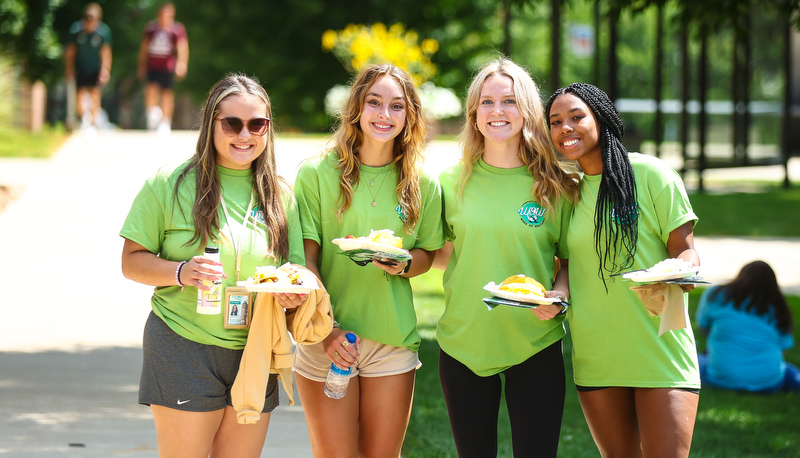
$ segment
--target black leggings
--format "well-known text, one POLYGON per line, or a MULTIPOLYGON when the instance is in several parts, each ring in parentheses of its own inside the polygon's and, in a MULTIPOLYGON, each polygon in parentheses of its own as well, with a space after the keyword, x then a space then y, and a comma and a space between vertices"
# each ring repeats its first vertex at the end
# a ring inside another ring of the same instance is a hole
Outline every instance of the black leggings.
MULTIPOLYGON (((505 395, 511 426, 513 451, 515 457, 556 457, 565 398, 565 374, 561 341, 559 340, 522 363, 511 367, 502 372, 505 379, 505 395)), ((467 367, 441 350, 439 356, 439 375, 459 458, 472 457, 483 458, 497 456, 497 434, 502 385, 500 374, 484 377, 478 376, 467 367)))

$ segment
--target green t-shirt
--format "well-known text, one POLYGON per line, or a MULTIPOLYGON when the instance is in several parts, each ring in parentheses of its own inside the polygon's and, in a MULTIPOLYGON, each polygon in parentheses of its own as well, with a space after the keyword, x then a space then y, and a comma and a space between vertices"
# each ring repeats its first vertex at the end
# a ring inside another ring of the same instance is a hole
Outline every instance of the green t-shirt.
MULTIPOLYGON (((583 177, 580 201, 575 207, 568 234, 571 304, 568 317, 573 346, 572 357, 575 384, 585 386, 672 387, 699 388, 700 384, 694 337, 691 329, 669 331, 658 337, 660 316, 651 316, 636 294, 628 288, 636 285, 619 277, 606 277, 607 293, 598 274, 598 258, 595 251, 594 216, 601 175, 583 177)), ((668 257, 666 245, 670 232, 688 222, 697 220, 679 176, 666 163, 652 156, 632 153, 630 157, 636 182, 639 217, 637 252, 630 270, 647 268, 668 257)))
POLYGON ((72 24, 70 31, 71 34, 70 41, 76 45, 75 64, 75 69, 77 74, 81 75, 99 72, 101 67, 100 51, 103 46, 112 44, 112 40, 110 28, 106 24, 101 22, 93 32, 88 32, 84 29, 82 21, 78 21, 72 24))
POLYGON ((385 276, 384 271, 370 264, 362 267, 357 265, 341 252, 331 240, 349 235, 366 236, 371 230, 392 229, 395 236, 403 236, 403 249, 418 248, 431 251, 441 248, 444 243, 441 224, 441 199, 437 182, 424 175, 420 178, 421 202, 420 218, 412 234, 406 234, 403 227, 404 216, 401 212, 395 189, 399 178, 398 170, 392 165, 381 167, 362 166, 361 180, 354 188, 351 207, 338 220, 337 211, 341 203, 339 185, 340 171, 336 169, 338 154, 330 152, 310 160, 300 168, 294 187, 303 228, 303 238, 317 242, 320 246, 318 265, 323 281, 330 295, 335 318, 344 329, 350 330, 362 337, 388 345, 417 350, 421 340, 416 327, 416 317, 409 280, 400 276, 385 276), (373 199, 378 203, 376 207, 371 206, 373 199), (368 183, 374 175, 373 186, 368 183))
POLYGON ((446 238, 454 243, 454 251, 444 275, 446 309, 438 324, 437 337, 442 350, 467 366, 479 376, 490 376, 520 363, 565 336, 562 316, 546 321, 539 320, 531 310, 511 307, 497 307, 490 311, 482 299, 492 295, 482 288, 491 281, 498 283, 511 275, 524 274, 541 282, 547 290, 551 289, 555 271, 554 256, 560 254, 561 240, 566 230, 572 206, 567 199, 558 199, 551 213, 535 201, 532 192, 534 180, 525 167, 506 169, 492 167, 480 159, 474 166, 461 197, 457 187, 462 168, 460 164, 445 170, 439 178, 444 202, 443 218, 446 238))
MULTIPOLYGON (((162 170, 146 182, 135 199, 119 235, 141 245, 162 258, 175 261, 190 260, 193 256, 203 254, 204 248, 198 242, 185 246, 194 235, 194 225, 191 213, 195 198, 195 173, 189 173, 181 184, 176 197, 175 184, 178 176, 185 167, 186 163, 173 170, 162 170)), ((153 310, 177 333, 183 337, 196 342, 233 349, 243 349, 246 341, 248 329, 224 329, 223 324, 224 314, 206 315, 196 313, 197 287, 186 287, 183 292, 177 285, 156 287, 151 301, 153 310)), ((225 202, 232 221, 227 221, 221 205, 217 211, 223 234, 216 234, 207 244, 220 247, 220 256, 227 279, 223 281, 223 287, 234 286, 237 280, 235 269, 235 254, 231 240, 231 229, 238 247, 239 236, 252 191, 252 176, 250 170, 234 170, 217 166, 225 202)), ((255 202, 246 231, 241 238, 241 281, 253 275, 257 266, 280 265, 284 262, 268 256, 268 235, 262 211, 255 202)), ((282 197, 287 215, 290 246, 289 262, 304 265, 304 260, 299 215, 292 195, 288 188, 282 197)))

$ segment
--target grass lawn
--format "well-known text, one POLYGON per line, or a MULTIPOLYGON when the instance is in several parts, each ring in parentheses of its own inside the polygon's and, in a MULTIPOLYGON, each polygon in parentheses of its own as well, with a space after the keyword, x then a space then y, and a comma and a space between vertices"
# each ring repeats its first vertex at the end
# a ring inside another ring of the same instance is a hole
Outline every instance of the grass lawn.
POLYGON ((793 182, 793 187, 786 190, 776 184, 763 184, 764 192, 752 193, 735 192, 722 194, 696 193, 689 195, 693 208, 700 219, 694 234, 701 236, 733 235, 748 236, 774 236, 778 237, 789 236, 800 237, 800 186, 793 182))
POLYGON ((32 133, 25 130, 0 126, 0 157, 41 158, 47 158, 53 155, 57 150, 69 136, 63 127, 54 127, 46 126, 40 133, 32 133))

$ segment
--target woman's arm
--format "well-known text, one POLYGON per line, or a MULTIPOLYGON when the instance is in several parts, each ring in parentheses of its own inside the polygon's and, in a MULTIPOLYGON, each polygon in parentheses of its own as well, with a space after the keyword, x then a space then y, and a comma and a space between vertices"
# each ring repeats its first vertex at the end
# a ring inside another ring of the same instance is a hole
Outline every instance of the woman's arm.
POLYGON ((693 240, 693 222, 687 222, 670 233, 667 244, 667 249, 671 258, 679 258, 684 260, 695 266, 700 266, 700 261, 699 256, 695 250, 693 240))
MULTIPOLYGON (((177 285, 176 274, 180 262, 166 260, 149 251, 144 246, 125 238, 122 254, 122 272, 125 277, 137 282, 153 286, 168 286, 177 285)), ((202 256, 195 256, 186 262, 180 270, 180 283, 186 286, 192 286, 207 291, 211 288, 204 285, 203 280, 215 281, 227 278, 221 268, 222 264, 212 259, 202 256), (210 266, 219 266, 218 270, 210 266)))
MULTIPOLYGON (((558 258, 560 265, 553 284, 553 289, 547 292, 547 297, 558 297, 567 303, 569 299, 569 283, 568 260, 564 259, 558 258)), ((541 305, 533 310, 534 314, 541 320, 548 320, 553 318, 561 312, 561 306, 553 304, 551 305, 541 305)))
POLYGON ((320 247, 318 243, 312 240, 308 239, 304 239, 303 244, 306 266, 306 268, 313 272, 321 282, 322 280, 319 270, 318 263, 318 259, 320 247))
MULTIPOLYGON (((687 222, 670 233, 667 244, 667 249, 668 253, 671 258, 678 258, 683 260, 694 266, 700 266, 700 261, 699 256, 694 247, 693 240, 693 222, 687 222)), ((684 291, 689 291, 695 288, 695 284, 682 284, 681 287, 684 291)))
POLYGON ((389 259, 382 259, 386 264, 373 259, 372 264, 391 275, 402 276, 406 278, 411 278, 415 276, 423 274, 429 270, 433 262, 435 252, 415 248, 409 251, 413 258, 408 261, 398 263, 389 259))
POLYGON ((452 242, 446 241, 443 247, 435 251, 435 255, 432 267, 441 270, 445 270, 449 263, 454 247, 452 242))

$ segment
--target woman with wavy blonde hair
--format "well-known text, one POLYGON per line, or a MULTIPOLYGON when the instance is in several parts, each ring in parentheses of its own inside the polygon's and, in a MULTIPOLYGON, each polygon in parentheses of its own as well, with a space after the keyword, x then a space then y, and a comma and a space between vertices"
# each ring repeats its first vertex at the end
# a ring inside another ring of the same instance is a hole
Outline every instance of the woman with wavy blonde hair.
POLYGON ((440 192, 437 183, 421 172, 421 157, 427 130, 418 94, 407 72, 387 64, 368 67, 356 76, 337 124, 334 148, 303 164, 296 177, 295 192, 300 210, 307 267, 319 275, 328 290, 337 324, 330 335, 321 344, 299 347, 294 369, 315 456, 399 456, 410 416, 416 368, 420 365, 417 353, 421 340, 417 328, 409 278, 427 272, 433 260, 433 252, 443 245, 440 192), (374 230, 389 229, 402 240, 402 247, 412 253, 411 261, 385 264, 386 259, 373 260, 371 265, 359 266, 344 255, 330 240, 348 235, 363 236, 374 230), (330 399, 322 391, 331 363, 352 368, 348 391, 342 399, 330 399), (357 335, 356 343, 350 345, 345 337, 349 332, 357 335))
POLYGON ((542 305, 532 311, 515 307, 498 307, 489 311, 481 300, 489 295, 482 286, 520 273, 539 281, 551 297, 561 293, 552 290, 556 268, 555 257, 562 254, 562 242, 578 187, 576 174, 560 164, 549 141, 539 91, 529 74, 515 63, 503 57, 484 66, 473 79, 468 92, 465 123, 460 137, 465 149, 460 163, 444 171, 439 178, 443 198, 446 246, 436 254, 436 267, 445 269, 444 280, 446 307, 436 329, 440 347, 439 374, 459 457, 497 456, 497 424, 501 395, 504 390, 512 432, 512 448, 515 456, 556 456, 565 395, 565 378, 561 339, 565 334, 560 306, 542 305))

